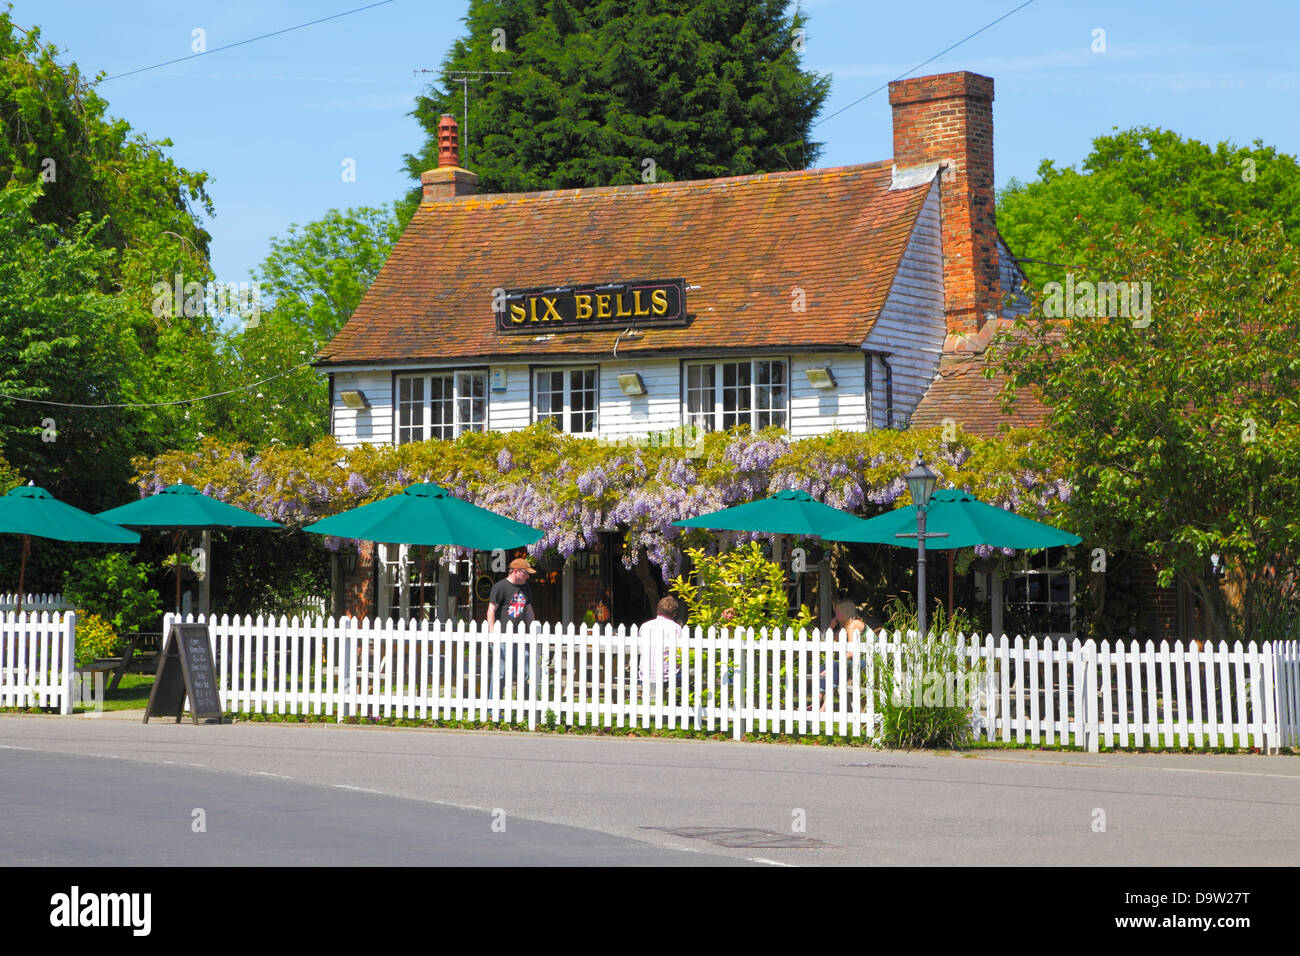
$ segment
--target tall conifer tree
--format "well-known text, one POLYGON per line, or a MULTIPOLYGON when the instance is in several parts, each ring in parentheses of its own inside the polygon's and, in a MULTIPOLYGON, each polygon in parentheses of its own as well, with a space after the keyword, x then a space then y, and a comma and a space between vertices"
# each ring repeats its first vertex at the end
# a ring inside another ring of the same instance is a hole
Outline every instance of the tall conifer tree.
MULTIPOLYGON (((457 40, 443 61, 440 81, 418 100, 414 114, 429 135, 421 154, 405 158, 413 179, 438 164, 437 124, 442 113, 454 114, 465 131, 463 87, 450 76, 452 71, 508 72, 476 77, 469 89, 468 167, 479 176, 479 192, 525 191, 705 178, 814 166, 822 144, 810 140, 811 123, 829 92, 830 80, 800 68, 805 19, 797 10, 789 16, 782 0, 473 0, 467 16, 468 35, 457 40)), ((408 214, 418 202, 418 188, 407 197, 408 214)))

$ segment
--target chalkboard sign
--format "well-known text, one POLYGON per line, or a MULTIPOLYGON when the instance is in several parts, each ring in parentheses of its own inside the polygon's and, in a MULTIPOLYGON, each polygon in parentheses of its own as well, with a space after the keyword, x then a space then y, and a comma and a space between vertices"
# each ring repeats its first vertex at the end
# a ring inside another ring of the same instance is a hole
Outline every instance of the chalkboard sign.
POLYGON ((174 715, 178 723, 182 720, 185 696, 189 696, 192 721, 197 724, 200 719, 222 722, 223 710, 218 693, 208 625, 196 623, 174 623, 159 657, 158 669, 144 717, 145 724, 153 716, 174 715))

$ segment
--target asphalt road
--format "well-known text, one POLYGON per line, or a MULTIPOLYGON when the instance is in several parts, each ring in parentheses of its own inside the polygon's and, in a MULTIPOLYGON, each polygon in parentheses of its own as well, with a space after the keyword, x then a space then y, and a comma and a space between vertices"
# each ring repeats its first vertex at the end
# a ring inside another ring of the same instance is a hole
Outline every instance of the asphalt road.
POLYGON ((750 743, 280 724, 195 725, 156 721, 142 726, 138 713, 100 718, 0 716, 0 864, 514 864, 1039 865, 1295 865, 1300 859, 1300 761, 1294 757, 1003 752, 958 755, 750 743), (196 810, 202 810, 204 830, 195 833, 196 810))

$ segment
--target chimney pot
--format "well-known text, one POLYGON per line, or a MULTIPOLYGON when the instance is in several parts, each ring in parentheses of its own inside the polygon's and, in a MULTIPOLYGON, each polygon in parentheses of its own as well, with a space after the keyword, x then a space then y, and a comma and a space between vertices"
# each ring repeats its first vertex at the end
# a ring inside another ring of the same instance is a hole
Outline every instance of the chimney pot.
POLYGON ((475 174, 459 166, 458 128, 454 117, 449 114, 443 114, 438 125, 438 137, 439 155, 437 168, 423 172, 420 177, 422 186, 422 203, 430 203, 476 193, 478 178, 475 174))
POLYGON ((442 114, 438 129, 439 153, 438 167, 459 167, 458 126, 452 114, 442 114))

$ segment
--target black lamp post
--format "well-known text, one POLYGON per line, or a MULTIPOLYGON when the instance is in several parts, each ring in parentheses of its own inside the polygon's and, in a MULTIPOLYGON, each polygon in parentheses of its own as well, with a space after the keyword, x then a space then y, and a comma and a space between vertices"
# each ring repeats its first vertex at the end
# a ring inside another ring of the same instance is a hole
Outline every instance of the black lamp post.
POLYGON ((948 533, 927 533, 925 529, 926 525, 926 511, 938 477, 925 466, 922 455, 918 453, 916 466, 904 477, 917 510, 917 525, 918 529, 916 533, 899 533, 896 537, 916 537, 918 545, 917 552, 918 584, 918 617, 919 635, 923 641, 928 633, 927 626, 926 585, 925 568, 925 543, 928 538, 948 537, 948 533))

